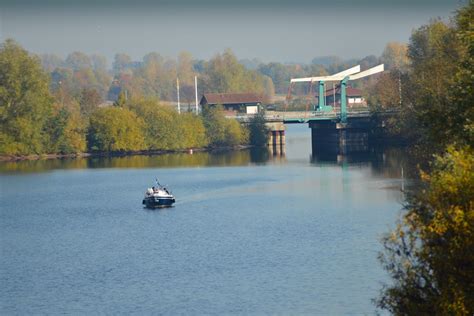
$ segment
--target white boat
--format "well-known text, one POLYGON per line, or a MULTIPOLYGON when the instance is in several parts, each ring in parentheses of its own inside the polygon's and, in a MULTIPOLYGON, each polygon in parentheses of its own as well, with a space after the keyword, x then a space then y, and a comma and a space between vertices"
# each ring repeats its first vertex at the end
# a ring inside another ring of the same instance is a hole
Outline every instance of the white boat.
POLYGON ((167 188, 159 184, 157 180, 157 186, 155 186, 146 190, 144 198, 142 202, 147 208, 170 207, 175 203, 175 198, 167 188))

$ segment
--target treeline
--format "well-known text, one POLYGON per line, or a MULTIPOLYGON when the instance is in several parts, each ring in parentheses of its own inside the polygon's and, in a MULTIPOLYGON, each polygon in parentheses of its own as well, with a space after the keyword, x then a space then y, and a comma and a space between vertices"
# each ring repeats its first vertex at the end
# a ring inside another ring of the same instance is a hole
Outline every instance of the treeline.
POLYGON ((395 134, 407 135, 419 153, 431 160, 428 171, 421 172, 422 185, 408 192, 405 210, 395 230, 383 239, 384 250, 380 255, 381 262, 393 280, 385 286, 376 302, 378 307, 387 310, 395 315, 474 315, 474 309, 474 87, 473 83, 474 65, 474 2, 470 2, 458 12, 449 24, 437 19, 413 31, 407 50, 408 64, 404 67, 399 67, 396 72, 387 75, 378 85, 386 85, 387 94, 378 97, 399 101, 394 106, 400 110, 400 114, 390 122, 390 127, 395 134))
POLYGON ((122 94, 113 106, 99 107, 91 107, 90 102, 98 96, 92 93, 81 93, 76 97, 52 90, 48 74, 43 71, 39 59, 29 53, 12 40, 6 40, 0 48, 0 154, 12 156, 50 154, 67 154, 85 152, 119 152, 153 150, 177 150, 189 148, 232 146, 249 143, 249 130, 234 120, 225 118, 224 113, 219 107, 207 109, 198 115, 189 112, 180 114, 173 108, 162 104, 155 98, 146 98, 137 93, 125 99, 122 94))
MULTIPOLYGON (((123 53, 116 54, 112 63, 112 68, 108 69, 106 57, 98 55, 89 55, 79 52, 73 52, 64 59, 53 54, 44 54, 39 56, 43 67, 51 76, 51 90, 67 101, 73 98, 81 100, 84 107, 93 107, 107 100, 116 101, 121 91, 138 98, 156 98, 166 101, 176 101, 177 96, 176 85, 176 78, 180 79, 180 90, 181 100, 189 104, 194 103, 194 76, 198 77, 198 94, 201 95, 206 92, 256 92, 267 96, 270 103, 273 94, 287 94, 291 78, 333 74, 358 64, 364 69, 369 68, 383 62, 388 70, 404 68, 406 64, 406 44, 393 42, 388 44, 381 56, 370 55, 360 59, 344 60, 335 56, 314 58, 311 64, 287 64, 276 62, 264 63, 258 60, 238 60, 230 49, 207 60, 196 60, 189 52, 182 52, 175 58, 165 57, 156 52, 147 53, 141 60, 135 61, 128 55, 123 53)), ((376 81, 365 79, 351 84, 363 88, 372 88, 376 81)), ((295 89, 295 95, 305 96, 309 93, 307 85, 298 85, 295 89)))
POLYGON ((42 66, 51 76, 51 91, 66 101, 73 99, 81 101, 82 111, 87 111, 92 108, 107 100, 116 101, 121 93, 126 93, 127 97, 140 98, 154 98, 166 101, 177 101, 176 78, 180 80, 180 98, 183 103, 194 104, 195 99, 194 76, 198 77, 198 92, 200 96, 206 92, 254 92, 270 97, 274 94, 273 82, 271 78, 255 70, 249 70, 237 60, 236 56, 230 50, 226 50, 221 54, 217 54, 208 61, 195 60, 190 53, 184 52, 180 53, 177 59, 164 57, 154 51, 146 55, 139 61, 132 61, 131 57, 122 53, 116 54, 111 69, 107 69, 107 63, 105 57, 96 55, 89 56, 80 52, 73 52, 64 60, 55 55, 49 54, 40 56, 42 66))

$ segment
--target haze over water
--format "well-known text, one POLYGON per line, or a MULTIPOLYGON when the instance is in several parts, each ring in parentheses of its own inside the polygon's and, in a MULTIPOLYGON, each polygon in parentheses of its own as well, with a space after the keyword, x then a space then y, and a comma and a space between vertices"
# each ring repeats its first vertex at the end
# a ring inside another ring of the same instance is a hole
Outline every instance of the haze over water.
POLYGON ((407 166, 398 150, 387 150, 371 155, 353 158, 339 157, 339 161, 319 161, 311 156, 310 129, 302 125, 288 127, 286 157, 275 157, 253 151, 209 154, 124 157, 120 158, 8 163, 0 163, 1 206, 0 217, 1 246, 0 267, 0 314, 56 314, 65 313, 98 314, 285 314, 373 314, 375 309, 371 302, 387 277, 377 260, 377 253, 381 250, 380 235, 393 226, 401 208, 402 167, 407 166), (169 185, 178 200, 174 208, 159 210, 142 209, 141 200, 145 190, 156 178, 169 185))

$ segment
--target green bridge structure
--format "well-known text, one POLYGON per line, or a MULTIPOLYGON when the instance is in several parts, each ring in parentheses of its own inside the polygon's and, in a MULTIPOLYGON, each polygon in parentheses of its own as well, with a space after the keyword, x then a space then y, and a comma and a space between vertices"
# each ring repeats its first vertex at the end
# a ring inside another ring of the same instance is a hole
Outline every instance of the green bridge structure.
MULTIPOLYGON (((309 83, 309 92, 312 93, 313 84, 317 83, 319 87, 319 95, 318 104, 313 106, 310 112, 267 112, 265 116, 267 126, 270 131, 269 144, 277 151, 284 152, 285 138, 285 124, 308 124, 312 134, 312 145, 313 153, 319 151, 328 151, 343 154, 368 151, 370 134, 373 127, 372 119, 376 113, 368 111, 348 111, 346 93, 347 83, 352 80, 356 80, 385 71, 382 64, 361 72, 359 65, 329 76, 298 78, 291 79, 288 95, 289 100, 293 86, 299 83, 309 83), (338 82, 341 89, 341 103, 340 110, 325 104, 325 82, 338 82)), ((248 115, 236 118, 244 123, 251 119, 248 115)), ((377 115, 386 116, 393 115, 395 112, 382 112, 377 115)))
MULTIPOLYGON (((311 130, 312 148, 313 152, 318 152, 322 151, 340 154, 366 152, 369 147, 369 138, 374 127, 383 128, 385 119, 396 114, 396 111, 391 111, 373 112, 366 110, 360 110, 358 111, 347 111, 344 123, 340 112, 332 111, 318 111, 304 112, 288 111, 284 112, 270 111, 265 113, 265 119, 267 127, 269 130, 269 146, 275 154, 280 154, 285 152, 285 135, 286 125, 291 124, 307 124, 311 130), (374 120, 375 117, 382 120, 374 120)), ((233 117, 242 123, 249 123, 254 115, 240 115, 233 117)))

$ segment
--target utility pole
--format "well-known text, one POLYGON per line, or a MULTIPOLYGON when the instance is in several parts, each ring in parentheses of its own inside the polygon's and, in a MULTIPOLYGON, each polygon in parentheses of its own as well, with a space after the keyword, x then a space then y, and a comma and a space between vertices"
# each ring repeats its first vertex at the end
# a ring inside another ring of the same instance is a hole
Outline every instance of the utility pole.
POLYGON ((194 80, 195 78, 195 106, 196 114, 198 114, 198 101, 197 86, 197 76, 195 76, 194 80))
POLYGON ((179 115, 180 113, 180 100, 179 85, 179 78, 177 78, 177 96, 178 110, 179 115))

